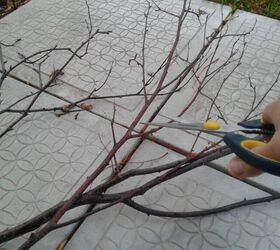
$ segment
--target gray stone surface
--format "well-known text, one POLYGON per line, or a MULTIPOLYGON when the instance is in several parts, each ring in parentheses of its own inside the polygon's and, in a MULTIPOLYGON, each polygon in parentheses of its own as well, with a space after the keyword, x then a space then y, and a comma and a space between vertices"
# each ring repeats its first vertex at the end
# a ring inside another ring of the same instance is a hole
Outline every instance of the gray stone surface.
MULTIPOLYGON (((28 219, 69 196, 96 167, 106 154, 106 149, 113 145, 109 120, 112 116, 113 104, 117 107, 116 120, 125 124, 131 122, 143 102, 143 98, 92 101, 94 108, 92 112, 81 112, 77 120, 70 114, 60 117, 55 116, 53 112, 31 114, 0 142, 0 176, 1 180, 0 229, 10 227, 28 219)), ((195 249, 203 250, 220 249, 279 249, 280 230, 279 201, 205 217, 188 219, 169 219, 150 217, 120 205, 88 218, 66 249, 195 249)), ((141 69, 134 64, 128 65, 128 60, 141 53, 144 13, 147 5, 145 1, 128 0, 124 1, 94 1, 89 4, 95 28, 114 31, 110 36, 101 35, 94 40, 85 61, 76 59, 49 91, 58 97, 43 94, 35 107, 52 107, 65 104, 62 98, 73 101, 85 96, 103 82, 112 63, 113 71, 107 86, 97 94, 108 95, 135 92, 141 87, 141 69)), ((248 76, 256 86, 258 101, 277 76, 280 66, 280 30, 279 21, 238 11, 227 27, 229 34, 244 32, 256 26, 251 35, 247 37, 247 46, 241 65, 226 82, 217 99, 217 103, 227 120, 231 122, 242 119, 247 113, 253 98, 248 76)), ((4 54, 9 64, 14 64, 20 60, 18 52, 27 55, 54 45, 77 47, 87 34, 86 26, 87 10, 84 1, 50 1, 34 0, 0 21, 0 41, 10 43, 19 38, 23 39, 13 48, 4 48, 4 54)), ((142 204, 162 210, 190 211, 217 207, 234 201, 265 196, 263 192, 207 167, 200 168, 154 189, 138 200, 142 204)), ((147 72, 154 71, 165 57, 171 45, 176 27, 174 17, 151 9, 147 39, 147 72)), ((181 158, 181 156, 146 140, 128 165, 128 169, 153 166, 181 158)), ((190 16, 182 31, 181 42, 176 53, 183 57, 187 55, 194 56, 202 45, 206 15, 201 15, 201 24, 194 16, 190 16)), ((201 0, 194 2, 192 8, 204 11, 210 15, 206 31, 208 36, 229 12, 229 8, 201 0)), ((35 89, 15 80, 7 79, 1 90, 1 109, 35 89)), ((189 85, 173 97, 161 114, 176 115, 193 97, 198 81, 191 81, 189 85)), ((190 149, 195 137, 182 131, 165 129, 156 135, 185 149, 190 149)), ((185 119, 200 121, 205 119, 209 106, 209 99, 199 96, 191 109, 184 115, 185 119)), ((53 232, 31 249, 54 249, 70 228, 53 232)), ((43 68, 42 77, 45 82, 54 68, 59 67, 69 55, 61 53, 51 56, 43 68)), ((31 83, 35 88, 39 83, 38 76, 30 65, 25 65, 13 72, 16 76, 31 83)), ((230 36, 223 41, 217 54, 219 59, 212 67, 217 67, 226 60, 237 37, 230 36)), ((210 81, 204 91, 213 99, 223 79, 234 66, 230 66, 210 81)), ((142 177, 129 180, 109 191, 116 192, 143 184, 148 178, 142 177)), ((255 179, 264 184, 280 190, 278 178, 267 175, 255 179)), ((161 6, 176 13, 180 10, 180 1, 174 0, 159 1, 161 6)), ((279 98, 279 82, 255 113, 260 112, 266 103, 279 98)), ((173 64, 169 77, 175 74, 187 64, 178 58, 173 64)), ((2 113, 0 125, 1 132, 15 116, 2 113)), ((3 245, 4 249, 14 249, 24 240, 21 238, 3 245)), ((212 138, 204 136, 197 143, 196 150, 202 149, 212 138)), ((126 131, 119 126, 115 126, 117 139, 126 131)), ((132 141, 118 155, 119 160, 132 145, 132 141)), ((96 182, 104 180, 111 172, 109 168, 96 182)), ((218 110, 214 107, 210 115, 215 118, 219 115, 218 110)), ((162 97, 155 102, 150 114, 157 106, 162 97)), ((220 158, 219 163, 225 165, 228 160, 220 158)), ((167 120, 158 116, 157 121, 167 120)))
MULTIPOLYGON (((65 71, 65 75, 61 79, 79 88, 89 91, 99 87, 106 78, 106 74, 112 65, 113 69, 110 79, 110 85, 106 86, 99 91, 99 95, 134 93, 141 89, 141 69, 135 62, 128 66, 128 61, 138 54, 138 60, 141 60, 142 39, 145 20, 144 14, 148 4, 144 1, 129 1, 97 1, 89 3, 92 19, 93 29, 108 30, 113 32, 109 35, 98 35, 90 45, 88 54, 83 61, 77 58, 65 71)), ((19 38, 22 39, 13 50, 8 49, 5 54, 8 58, 19 60, 18 53, 29 55, 40 50, 49 48, 53 46, 77 48, 87 37, 87 26, 88 18, 87 9, 84 1, 37 1, 31 2, 20 9, 20 16, 16 12, 6 17, 1 24, 0 35, 3 42, 9 43, 19 38)), ((153 7, 150 12, 148 23, 148 31, 146 41, 146 73, 153 73, 166 57, 174 39, 177 18, 168 14, 159 12, 153 7)), ((211 20, 209 29, 215 28, 225 15, 229 14, 229 8, 221 8, 217 5, 199 1, 193 3, 191 7, 196 10, 200 9, 204 11, 199 20, 193 15, 188 15, 186 25, 182 28, 181 42, 178 48, 178 52, 186 46, 186 42, 202 29, 206 19, 206 15, 209 15, 211 20)), ((42 71, 48 75, 68 59, 69 53, 62 52, 51 56, 44 64, 42 71)), ((177 0, 160 1, 161 8, 176 14, 180 12, 181 4, 177 0)), ((30 78, 30 72, 26 74, 19 74, 23 79, 30 78)), ((124 104, 127 108, 133 109, 137 103, 132 105, 124 104)))
MULTIPOLYGON (((106 122, 110 127, 109 122, 94 115, 83 113, 78 125, 73 118, 58 117, 53 113, 46 112, 44 113, 37 113, 28 117, 2 140, 0 152, 1 158, 1 230, 21 222, 45 210, 54 204, 66 198, 69 192, 73 192, 72 188, 97 161, 104 150, 102 143, 106 145, 111 141, 110 137, 106 135, 106 122), (96 128, 104 128, 102 133, 102 129, 97 131, 96 128), (98 138, 102 138, 103 143, 98 138)), ((1 107, 3 108, 35 90, 25 86, 21 83, 8 79, 2 90, 1 95, 2 102, 1 107)), ((64 104, 59 100, 44 94, 37 103, 35 107, 51 106, 64 104)), ((7 114, 3 114, 1 120, 1 131, 3 131, 6 127, 17 115, 7 114)), ((25 104, 21 104, 17 107, 23 108, 25 104)))

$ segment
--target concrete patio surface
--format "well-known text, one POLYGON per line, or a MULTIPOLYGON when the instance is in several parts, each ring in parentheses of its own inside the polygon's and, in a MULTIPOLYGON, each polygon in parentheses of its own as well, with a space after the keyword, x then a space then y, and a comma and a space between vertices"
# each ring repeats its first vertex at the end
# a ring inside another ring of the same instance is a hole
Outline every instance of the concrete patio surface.
MULTIPOLYGON (((114 142, 111 133, 110 120, 116 107, 116 121, 129 125, 139 110, 144 101, 143 97, 92 101, 93 112, 81 112, 77 120, 72 113, 58 117, 52 112, 32 113, 0 140, 0 231, 12 227, 31 218, 60 201, 68 198, 104 158, 114 142)), ((245 250, 280 249, 280 227, 279 200, 203 217, 184 219, 170 219, 148 216, 123 205, 114 206, 87 219, 65 249, 101 250, 128 249, 179 249, 202 250, 222 249, 245 250)), ((112 73, 108 82, 97 95, 116 95, 136 92, 141 84, 141 71, 136 63, 128 65, 129 60, 141 52, 143 31, 147 1, 137 0, 113 1, 96 0, 89 3, 94 28, 114 31, 109 35, 100 35, 89 45, 89 51, 84 60, 74 59, 54 86, 41 96, 36 104, 36 108, 53 107, 81 99, 94 89, 101 86, 112 65, 112 73)), ((218 96, 216 102, 229 122, 240 121, 248 112, 253 98, 249 77, 256 87, 257 101, 261 98, 275 80, 280 69, 280 22, 272 19, 237 10, 227 25, 229 34, 246 32, 254 27, 253 31, 246 39, 247 43, 241 66, 231 75, 218 96)), ((7 67, 20 61, 20 54, 27 55, 57 45, 61 47, 76 47, 87 37, 87 7, 84 1, 33 0, 11 14, 0 20, 0 42, 8 44, 21 39, 14 47, 2 47, 7 67)), ((207 166, 203 166, 153 189, 137 200, 143 205, 168 211, 193 211, 216 207, 244 199, 263 197, 266 193, 207 166)), ((201 48, 203 37, 212 33, 231 12, 230 8, 202 0, 192 2, 191 8, 202 12, 199 20, 191 14, 182 30, 181 41, 176 53, 184 58, 188 54, 191 58, 201 48)), ((176 30, 176 17, 151 9, 150 24, 147 36, 146 65, 147 72, 153 72, 164 59, 172 44, 176 30)), ((39 87, 38 75, 30 65, 20 65, 4 83, 1 89, 1 110, 39 87)), ((182 158, 182 156, 152 142, 145 140, 128 165, 128 169, 154 166, 182 158)), ((171 98, 168 105, 162 110, 162 114, 174 116, 194 94, 194 88, 198 83, 193 79, 190 85, 171 98)), ((175 143, 182 148, 190 149, 195 139, 194 135, 179 131, 164 129, 157 134, 159 138, 175 143)), ((210 104, 210 99, 200 96, 184 118, 193 121, 200 121, 204 119, 210 104)), ((53 250, 69 231, 71 226, 51 233, 32 248, 53 250)), ((59 68, 68 57, 67 53, 59 53, 43 64, 42 77, 44 81, 48 79, 53 70, 59 68)), ((209 97, 214 98, 219 84, 233 68, 229 68, 214 77, 205 89, 209 97)), ((266 174, 253 180, 280 192, 279 178, 266 174)), ((221 43, 219 51, 220 62, 226 61, 234 42, 234 37, 229 37, 221 43)), ((253 114, 258 114, 270 102, 280 98, 280 81, 265 98, 264 102, 253 114)), ((110 190, 115 192, 138 186, 146 181, 149 177, 136 177, 110 190)), ((177 13, 181 7, 181 1, 176 0, 155 1, 164 9, 177 13)), ((172 63, 169 79, 186 66, 186 62, 178 58, 172 63)), ((4 130, 17 115, 0 114, 0 131, 4 130)), ((0 248, 6 250, 15 249, 25 240, 25 236, 6 243, 0 248)), ((195 152, 201 149, 212 139, 206 136, 198 140, 195 152)), ((125 128, 115 125, 117 140, 125 133, 125 128)), ((108 169, 97 180, 96 185, 106 179, 112 170, 108 169)), ((120 159, 132 145, 133 141, 117 154, 120 159)), ((230 156, 215 161, 224 168, 230 156)), ((25 107, 30 99, 26 99, 18 108, 25 107)), ((212 116, 217 118, 219 110, 213 109, 212 116)), ((156 78, 149 86, 150 91, 154 88, 156 78)), ((81 208, 72 212, 80 215, 81 208)), ((154 103, 154 110, 161 99, 154 103)), ((157 121, 167 120, 158 116, 157 121)))

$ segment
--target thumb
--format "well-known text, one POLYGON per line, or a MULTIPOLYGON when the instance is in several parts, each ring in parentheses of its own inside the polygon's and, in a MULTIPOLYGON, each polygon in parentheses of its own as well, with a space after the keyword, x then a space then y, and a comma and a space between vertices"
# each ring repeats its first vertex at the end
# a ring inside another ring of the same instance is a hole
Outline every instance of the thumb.
MULTIPOLYGON (((242 179, 249 177, 252 177, 260 175, 263 172, 249 165, 243 161, 239 158, 237 157, 233 157, 229 163, 228 170, 231 175, 237 178, 242 179)), ((253 152, 262 155, 266 157, 271 157, 271 153, 269 145, 267 144, 268 145, 260 146, 256 147, 251 150, 253 152)))

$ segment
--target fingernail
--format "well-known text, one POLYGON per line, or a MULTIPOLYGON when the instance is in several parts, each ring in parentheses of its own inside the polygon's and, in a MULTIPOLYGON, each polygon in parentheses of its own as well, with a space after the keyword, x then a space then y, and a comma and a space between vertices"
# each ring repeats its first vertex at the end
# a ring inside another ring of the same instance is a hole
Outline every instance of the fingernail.
POLYGON ((244 167, 241 161, 239 160, 232 160, 229 165, 229 168, 228 169, 231 175, 238 177, 242 177, 242 176, 244 173, 244 167))

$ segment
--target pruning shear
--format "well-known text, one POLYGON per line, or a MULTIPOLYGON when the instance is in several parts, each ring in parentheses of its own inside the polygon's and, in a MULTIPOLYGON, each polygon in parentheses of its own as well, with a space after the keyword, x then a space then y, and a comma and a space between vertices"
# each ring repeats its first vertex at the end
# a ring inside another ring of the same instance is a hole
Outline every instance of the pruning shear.
POLYGON ((219 122, 210 120, 203 123, 186 123, 183 119, 179 118, 170 118, 176 122, 163 123, 159 123, 149 122, 144 124, 155 126, 162 127, 174 128, 182 130, 187 130, 198 131, 214 135, 222 138, 225 143, 237 156, 250 165, 251 165, 262 171, 278 176, 280 176, 280 162, 263 156, 258 154, 251 151, 251 149, 257 146, 261 146, 266 144, 264 141, 266 136, 272 137, 275 132, 275 129, 273 125, 269 124, 264 124, 259 120, 244 121, 236 124, 228 125, 221 125, 219 122), (255 134, 260 135, 252 139, 241 134, 238 134, 241 132, 248 134, 255 134))

